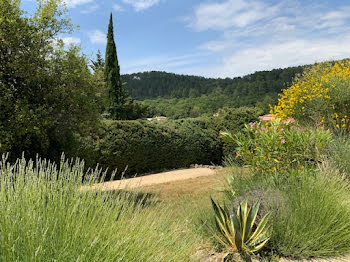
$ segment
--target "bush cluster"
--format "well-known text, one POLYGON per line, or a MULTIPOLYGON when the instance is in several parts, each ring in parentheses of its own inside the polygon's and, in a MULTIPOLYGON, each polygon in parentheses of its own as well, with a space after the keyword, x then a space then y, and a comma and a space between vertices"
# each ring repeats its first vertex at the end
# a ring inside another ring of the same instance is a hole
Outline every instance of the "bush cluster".
MULTIPOLYGON (((227 132, 236 133, 242 130, 243 127, 248 123, 252 122, 256 122, 263 113, 262 109, 253 107, 228 108, 226 107, 221 109, 217 113, 217 117, 214 118, 214 124, 216 128, 220 132, 224 131, 227 132)), ((235 151, 235 146, 231 143, 226 142, 221 139, 222 145, 222 151, 223 157, 225 161, 232 159, 235 151)))
POLYGON ((220 163, 222 157, 221 148, 218 138, 218 133, 214 128, 210 127, 210 122, 205 120, 182 120, 180 121, 168 121, 164 122, 150 121, 105 121, 102 127, 99 138, 96 142, 95 152, 98 161, 102 166, 107 167, 111 170, 118 169, 118 175, 127 168, 124 175, 129 176, 168 169, 187 167, 193 164, 216 164, 220 163))
POLYGON ((256 121, 261 111, 259 109, 251 108, 225 109, 220 111, 218 117, 160 121, 135 120, 131 121, 115 121, 109 120, 103 121, 99 131, 94 137, 78 137, 79 151, 75 154, 81 157, 87 162, 88 166, 93 166, 98 163, 111 171, 118 168, 118 174, 117 179, 125 171, 124 176, 132 176, 145 173, 177 168, 183 168, 188 167, 193 164, 221 164, 224 156, 229 155, 234 148, 229 144, 223 142, 219 131, 228 130, 235 132, 239 130, 248 121, 256 121))
POLYGON ((253 169, 257 173, 263 174, 278 173, 285 173, 292 170, 296 170, 314 166, 321 161, 326 152, 327 146, 331 138, 331 134, 327 131, 311 129, 312 128, 298 128, 295 124, 293 119, 288 119, 283 121, 279 120, 269 123, 251 123, 243 128, 243 131, 235 134, 227 132, 222 133, 226 141, 234 143, 236 147, 236 155, 235 159, 241 161, 253 169))
POLYGON ((305 71, 302 76, 296 79, 294 83, 290 88, 284 90, 278 101, 278 105, 273 108, 272 112, 276 117, 284 119, 292 117, 303 122, 332 129, 336 131, 344 131, 348 132, 350 129, 350 118, 349 120, 350 105, 349 101, 350 97, 350 60, 342 60, 344 61, 319 63, 305 71))

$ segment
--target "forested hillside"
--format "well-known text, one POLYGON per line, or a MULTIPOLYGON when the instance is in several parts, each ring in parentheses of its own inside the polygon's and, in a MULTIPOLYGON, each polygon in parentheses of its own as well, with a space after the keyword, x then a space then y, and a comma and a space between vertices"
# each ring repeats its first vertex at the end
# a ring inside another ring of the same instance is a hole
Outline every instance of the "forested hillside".
POLYGON ((284 69, 275 69, 271 71, 262 71, 242 77, 219 79, 207 78, 195 76, 178 75, 176 74, 156 71, 123 75, 122 79, 126 84, 126 88, 133 98, 144 101, 142 102, 149 107, 149 116, 160 115, 165 115, 172 118, 181 118, 213 115, 218 109, 225 107, 258 106, 268 112, 268 104, 274 104, 277 99, 277 95, 282 89, 291 84, 295 76, 303 72, 305 66, 291 67, 284 69))
POLYGON ((252 94, 262 94, 279 92, 286 84, 291 83, 295 75, 302 72, 305 66, 291 67, 284 69, 275 69, 271 71, 262 71, 242 77, 220 79, 207 78, 195 76, 179 75, 171 73, 161 72, 156 71, 123 75, 123 81, 127 83, 126 87, 131 96, 140 100, 160 97, 165 98, 180 98, 197 97, 203 94, 209 94, 213 92, 221 92, 228 95, 240 96, 244 96, 252 94))

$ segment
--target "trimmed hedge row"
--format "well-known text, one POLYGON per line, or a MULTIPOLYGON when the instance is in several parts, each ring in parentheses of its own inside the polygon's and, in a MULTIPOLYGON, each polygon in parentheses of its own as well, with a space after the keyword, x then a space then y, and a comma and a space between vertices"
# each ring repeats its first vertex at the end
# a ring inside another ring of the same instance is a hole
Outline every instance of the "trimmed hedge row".
POLYGON ((88 166, 94 166, 97 162, 102 167, 111 170, 118 170, 119 177, 127 167, 124 177, 132 176, 145 173, 177 168, 183 168, 188 167, 192 164, 221 164, 224 156, 224 151, 233 153, 231 148, 229 151, 222 141, 219 135, 221 130, 238 131, 243 124, 258 118, 258 112, 254 109, 245 108, 237 110, 228 110, 220 113, 219 117, 211 118, 203 118, 176 120, 158 121, 137 120, 133 121, 114 121, 108 120, 102 122, 101 129, 95 139, 89 138, 81 138, 80 141, 81 146, 79 155, 86 160, 88 166))
POLYGON ((214 129, 209 127, 209 121, 193 120, 179 121, 154 122, 144 121, 106 121, 103 125, 98 144, 99 163, 104 167, 109 167, 109 169, 118 169, 119 173, 127 167, 126 176, 175 168, 187 167, 195 163, 205 164, 220 163, 222 156, 221 148, 218 139, 218 132, 214 129))

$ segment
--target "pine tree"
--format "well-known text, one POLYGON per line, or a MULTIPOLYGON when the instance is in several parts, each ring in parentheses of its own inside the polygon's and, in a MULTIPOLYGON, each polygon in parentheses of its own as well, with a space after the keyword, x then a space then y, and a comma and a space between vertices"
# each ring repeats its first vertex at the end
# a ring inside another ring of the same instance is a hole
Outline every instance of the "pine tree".
POLYGON ((92 63, 90 66, 91 68, 94 72, 95 74, 98 71, 102 70, 103 72, 105 64, 103 57, 102 59, 102 56, 100 50, 98 50, 96 56, 96 60, 91 60, 91 64, 92 63))
POLYGON ((108 111, 109 107, 109 96, 107 91, 106 90, 105 82, 104 77, 104 72, 105 62, 103 58, 102 57, 100 50, 98 50, 95 60, 91 60, 91 64, 90 66, 94 73, 93 74, 94 79, 96 88, 96 96, 98 101, 97 102, 99 109, 100 113, 105 116, 108 111))
POLYGON ((120 68, 118 62, 116 46, 114 40, 113 25, 112 12, 110 18, 108 29, 107 40, 106 52, 105 57, 105 62, 104 77, 106 85, 106 89, 108 90, 109 100, 109 110, 110 118, 119 120, 125 118, 125 108, 124 106, 126 101, 127 95, 123 88, 123 86, 120 74, 120 68))

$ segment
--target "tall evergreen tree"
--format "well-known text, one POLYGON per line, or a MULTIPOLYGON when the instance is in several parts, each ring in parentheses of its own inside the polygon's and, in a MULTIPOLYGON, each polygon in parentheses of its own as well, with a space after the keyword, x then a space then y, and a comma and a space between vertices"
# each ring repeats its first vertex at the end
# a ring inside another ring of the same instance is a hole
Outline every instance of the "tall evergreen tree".
POLYGON ((101 54, 100 50, 98 50, 95 60, 90 60, 91 63, 90 66, 94 73, 93 74, 95 82, 96 90, 96 95, 98 99, 99 110, 100 114, 105 115, 109 108, 109 96, 107 90, 106 92, 104 73, 105 62, 104 59, 101 54))
POLYGON ((123 86, 120 74, 120 68, 118 63, 117 52, 115 43, 114 38, 113 27, 113 23, 112 12, 110 18, 108 29, 107 39, 107 43, 105 57, 105 66, 104 75, 106 86, 109 96, 109 114, 112 119, 125 119, 125 108, 124 106, 126 101, 127 95, 123 88, 123 86))
POLYGON ((100 50, 98 50, 96 56, 96 60, 91 60, 91 64, 90 66, 92 70, 96 73, 96 72, 102 70, 103 72, 105 64, 103 57, 102 59, 102 56, 100 50))

